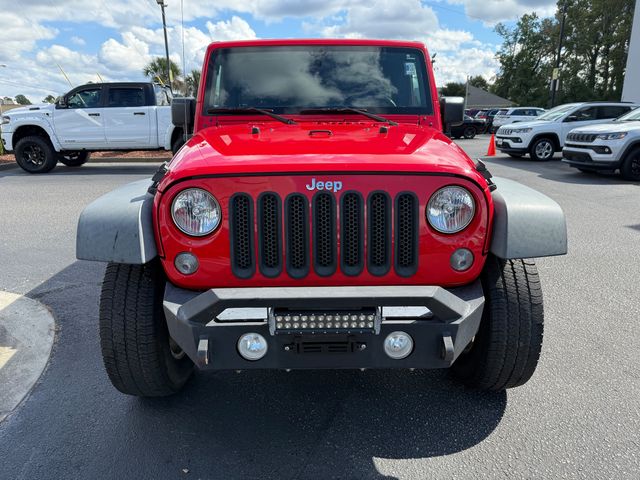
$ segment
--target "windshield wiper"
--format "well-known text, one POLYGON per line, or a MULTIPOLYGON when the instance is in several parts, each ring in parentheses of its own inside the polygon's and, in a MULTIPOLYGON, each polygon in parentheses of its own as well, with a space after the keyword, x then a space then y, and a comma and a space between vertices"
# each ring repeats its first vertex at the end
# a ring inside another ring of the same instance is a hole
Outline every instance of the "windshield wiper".
POLYGON ((301 110, 300 114, 311 114, 334 113, 355 113, 360 114, 376 121, 386 123, 393 126, 397 126, 397 123, 384 117, 373 114, 363 109, 354 108, 350 107, 330 107, 326 108, 321 108, 301 110))
POLYGON ((298 124, 293 120, 274 113, 268 110, 258 108, 254 107, 245 107, 235 108, 221 107, 219 108, 211 108, 206 111, 210 114, 222 113, 225 114, 236 114, 257 113, 265 115, 277 120, 281 122, 289 125, 293 125, 298 124))

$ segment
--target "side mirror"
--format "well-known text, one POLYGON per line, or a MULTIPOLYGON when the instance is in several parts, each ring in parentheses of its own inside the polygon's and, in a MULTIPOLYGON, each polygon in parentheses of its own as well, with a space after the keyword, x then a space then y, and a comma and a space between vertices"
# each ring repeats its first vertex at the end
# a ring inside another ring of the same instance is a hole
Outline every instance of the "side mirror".
POLYGON ((445 133, 449 131, 451 127, 461 125, 464 120, 465 99, 462 97, 442 97, 440 100, 440 106, 442 123, 445 133))
POLYGON ((67 108, 68 106, 66 102, 66 98, 61 96, 57 99, 55 104, 56 108, 61 109, 67 108))
POLYGON ((182 128, 185 135, 189 135, 193 133, 195 119, 196 103, 196 99, 191 97, 173 97, 171 105, 172 122, 174 126, 182 128))

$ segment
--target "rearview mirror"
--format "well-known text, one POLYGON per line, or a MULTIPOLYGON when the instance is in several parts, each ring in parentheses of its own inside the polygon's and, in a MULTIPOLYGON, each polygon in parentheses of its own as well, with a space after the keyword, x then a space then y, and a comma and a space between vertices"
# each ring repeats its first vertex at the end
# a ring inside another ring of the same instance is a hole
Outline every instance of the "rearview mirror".
POLYGON ((442 97, 440 100, 441 119, 445 133, 449 131, 451 127, 461 125, 464 120, 465 99, 462 97, 442 97))

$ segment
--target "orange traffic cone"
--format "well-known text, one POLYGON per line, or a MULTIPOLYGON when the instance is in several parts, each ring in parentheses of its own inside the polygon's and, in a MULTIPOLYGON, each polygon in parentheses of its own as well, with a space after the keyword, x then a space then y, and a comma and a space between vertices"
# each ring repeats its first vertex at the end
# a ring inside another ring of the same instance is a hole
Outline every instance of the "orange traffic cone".
POLYGON ((488 147, 488 150, 486 156, 494 156, 496 155, 495 142, 495 134, 492 134, 490 139, 490 143, 488 147))

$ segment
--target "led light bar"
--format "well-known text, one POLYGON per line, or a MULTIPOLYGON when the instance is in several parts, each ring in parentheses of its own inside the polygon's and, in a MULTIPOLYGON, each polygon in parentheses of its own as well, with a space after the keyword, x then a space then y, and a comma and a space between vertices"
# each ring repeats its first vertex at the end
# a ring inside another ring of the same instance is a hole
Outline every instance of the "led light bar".
POLYGON ((326 310, 304 311, 280 309, 269 309, 269 316, 268 320, 271 334, 325 334, 348 333, 379 333, 382 318, 380 308, 366 308, 357 310, 326 310))

